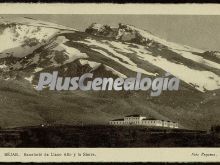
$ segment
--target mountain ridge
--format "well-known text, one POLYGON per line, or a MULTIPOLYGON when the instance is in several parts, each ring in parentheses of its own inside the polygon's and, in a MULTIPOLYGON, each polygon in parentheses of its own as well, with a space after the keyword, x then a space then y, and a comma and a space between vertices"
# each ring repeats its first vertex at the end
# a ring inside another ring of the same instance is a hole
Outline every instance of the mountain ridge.
POLYGON ((44 27, 38 27, 40 21, 34 20, 36 27, 28 25, 26 21, 31 19, 25 19, 23 25, 19 25, 22 21, 10 25, 0 24, 0 40, 5 41, 5 47, 0 45, 0 75, 2 83, 0 89, 4 94, 0 103, 2 106, 0 113, 2 117, 2 125, 6 127, 10 126, 23 125, 20 120, 15 122, 12 117, 7 117, 7 113, 10 115, 19 113, 19 119, 28 120, 23 124, 56 123, 69 123, 76 124, 81 122, 90 123, 99 123, 106 124, 110 119, 138 112, 145 115, 149 115, 156 118, 172 120, 178 122, 185 128, 190 128, 197 129, 206 128, 213 124, 218 123, 218 103, 220 84, 220 63, 218 60, 218 52, 211 52, 200 50, 174 43, 171 43, 157 37, 150 33, 132 26, 121 24, 117 27, 104 26, 100 25, 94 30, 92 25, 84 32, 66 29, 61 25, 51 25, 60 27, 61 29, 45 26, 51 23, 44 23, 44 27), (167 71, 181 80, 180 92, 164 92, 160 97, 152 98, 146 93, 128 91, 130 92, 87 92, 77 91, 68 93, 64 92, 54 92, 46 91, 38 92, 33 88, 37 85, 40 72, 51 72, 57 70, 61 76, 80 76, 85 73, 91 72, 94 73, 94 77, 134 77, 138 71, 148 77, 164 76, 167 71), (11 99, 15 107, 6 105, 11 99), (26 100, 29 95, 31 96, 28 105, 26 100), (7 82, 11 82, 11 86, 6 86, 7 82), (212 113, 206 108, 211 107, 212 113), (32 116, 29 121, 27 116, 32 116), (20 84, 20 90, 16 85, 20 84), (100 30, 101 27, 101 33, 96 29, 100 30), (202 121, 206 121, 205 125, 202 121))

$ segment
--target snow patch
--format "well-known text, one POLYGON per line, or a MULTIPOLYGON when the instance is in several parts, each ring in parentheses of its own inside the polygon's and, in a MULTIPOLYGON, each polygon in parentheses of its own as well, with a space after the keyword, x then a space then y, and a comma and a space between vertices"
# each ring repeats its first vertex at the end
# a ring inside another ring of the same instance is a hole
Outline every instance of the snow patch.
POLYGON ((95 29, 100 32, 104 30, 104 28, 105 30, 104 25, 96 23, 93 23, 91 28, 94 29, 95 29))
POLYGON ((127 57, 123 55, 118 53, 112 48, 108 45, 102 43, 95 40, 90 39, 86 39, 86 43, 85 41, 77 41, 77 42, 85 44, 90 46, 94 46, 98 47, 98 48, 90 48, 93 50, 100 53, 105 56, 112 59, 113 60, 122 65, 130 70, 134 71, 135 72, 139 72, 144 74, 156 76, 156 74, 154 73, 147 72, 147 71, 141 68, 140 68, 133 62, 127 57), (116 56, 115 57, 107 53, 106 52, 108 52, 109 52, 116 56), (105 53, 105 51, 101 50, 102 49, 105 49, 106 51, 105 53), (100 49, 97 49, 99 48, 102 48, 100 49), (117 58, 118 57, 120 58, 117 58))
POLYGON ((127 76, 110 67, 106 65, 104 65, 104 66, 107 71, 111 71, 113 74, 122 78, 127 78, 127 76))
POLYGON ((7 65, 3 64, 1 66, 0 64, 0 69, 8 68, 7 67, 7 65))
POLYGON ((30 18, 24 17, 18 17, 16 18, 10 18, 4 19, 4 22, 10 24, 10 23, 14 23, 26 25, 30 26, 41 27, 51 28, 52 30, 52 28, 56 29, 65 30, 77 31, 76 29, 69 27, 65 26, 50 22, 43 21, 30 18))
POLYGON ((98 68, 101 64, 93 61, 83 60, 85 59, 80 59, 79 61, 81 65, 89 65, 93 70, 94 68, 94 70, 98 68))
POLYGON ((136 51, 138 58, 147 61, 156 66, 168 72, 177 77, 188 84, 193 85, 194 85, 196 89, 203 92, 206 90, 212 90, 219 89, 220 87, 220 77, 212 72, 192 69, 184 65, 171 62, 164 58, 160 56, 155 57, 148 53, 144 53, 141 51, 144 51, 144 47, 141 46, 137 49, 132 49, 136 51))
POLYGON ((42 68, 38 67, 34 69, 34 72, 39 72, 44 69, 42 68))
POLYGON ((0 36, 0 54, 1 52, 0 58, 3 58, 8 56, 11 55, 15 57, 23 57, 27 55, 32 53, 35 49, 41 46, 42 42, 47 40, 51 37, 56 33, 59 31, 55 29, 45 28, 35 27, 31 27, 24 25, 16 25, 12 27, 7 27, 0 36))
POLYGON ((198 55, 194 55, 193 53, 187 51, 181 50, 183 51, 176 49, 172 48, 171 50, 179 54, 185 58, 189 59, 195 62, 206 65, 213 68, 220 69, 220 64, 213 62, 202 57, 198 55))
POLYGON ((25 77, 24 79, 25 79, 31 83, 32 83, 33 79, 33 75, 29 77, 25 77))
POLYGON ((18 42, 14 42, 13 40, 14 36, 12 32, 11 32, 9 28, 7 28, 7 30, 6 28, 0 36, 0 44, 1 42, 0 47, 0 52, 1 52, 8 49, 20 46, 20 43, 18 42))
MULTIPOLYGON (((78 61, 82 64, 80 65, 88 65, 92 68, 94 69, 92 70, 96 70, 101 64, 96 62, 83 59, 81 59, 78 61)), ((124 78, 128 77, 123 74, 108 66, 104 64, 105 65, 103 65, 106 70, 106 71, 110 71, 115 75, 122 78, 124 78)))
POLYGON ((145 31, 146 30, 139 29, 135 27, 130 25, 126 25, 127 27, 128 28, 133 31, 136 31, 138 33, 147 40, 147 39, 151 40, 156 41, 156 42, 166 46, 169 47, 176 49, 188 51, 197 52, 203 53, 204 51, 204 50, 193 48, 189 46, 185 45, 182 45, 171 42, 169 42, 154 35, 149 32, 145 31))
POLYGON ((85 53, 79 52, 81 51, 73 47, 70 47, 64 44, 68 41, 70 41, 64 36, 60 36, 55 40, 55 44, 56 46, 51 50, 60 51, 64 51, 64 53, 68 56, 68 60, 65 61, 64 64, 69 63, 81 58, 88 58, 87 54, 85 53))
POLYGON ((64 54, 68 55, 69 59, 65 61, 65 64, 76 60, 76 59, 83 58, 88 58, 87 54, 85 53, 81 53, 78 49, 64 45, 65 44, 60 45, 65 49, 66 53, 64 54))
MULTIPOLYGON (((204 51, 204 50, 193 48, 189 46, 185 45, 182 45, 171 42, 169 42, 156 36, 155 36, 148 32, 137 28, 133 26, 127 25, 125 26, 131 30, 135 31, 138 33, 147 40, 152 40, 158 43, 168 47, 170 50, 180 55, 185 58, 189 59, 193 61, 201 64, 206 65, 213 68, 220 69, 220 64, 213 62, 202 57, 198 55, 193 54, 192 52, 203 53, 204 51)), ((119 37, 124 34, 122 33, 124 32, 120 32, 118 37, 119 37)))
POLYGON ((3 79, 7 81, 11 79, 8 77, 7 78, 3 79))
POLYGON ((128 53, 134 53, 132 50, 132 48, 131 50, 129 46, 124 44, 120 42, 110 41, 104 41, 109 44, 115 49, 121 52, 128 53))

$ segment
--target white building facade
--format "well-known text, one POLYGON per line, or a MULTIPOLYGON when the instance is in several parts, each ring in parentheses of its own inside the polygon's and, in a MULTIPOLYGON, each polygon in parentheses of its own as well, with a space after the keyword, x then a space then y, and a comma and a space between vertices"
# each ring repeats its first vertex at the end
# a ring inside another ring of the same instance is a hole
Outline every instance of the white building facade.
POLYGON ((122 125, 126 126, 133 125, 146 126, 153 127, 157 127, 174 128, 179 128, 178 123, 170 121, 158 120, 159 119, 147 118, 145 116, 137 115, 131 115, 129 116, 125 116, 124 118, 120 119, 113 120, 109 121, 109 124, 112 125, 120 125, 118 126, 122 125))

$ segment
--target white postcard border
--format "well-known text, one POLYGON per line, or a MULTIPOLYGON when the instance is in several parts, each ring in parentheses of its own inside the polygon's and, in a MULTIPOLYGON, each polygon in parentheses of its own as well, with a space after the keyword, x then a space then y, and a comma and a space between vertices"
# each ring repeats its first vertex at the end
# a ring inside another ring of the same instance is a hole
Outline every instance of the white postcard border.
MULTIPOLYGON (((0 162, 220 162, 220 148, 0 148, 0 162), (34 154, 35 153, 42 153, 42 156, 24 156, 24 153, 34 154), (61 153, 61 156, 44 156, 44 154, 50 154, 52 153, 61 153), (97 156, 79 156, 78 154, 87 153, 95 154, 97 156), (77 156, 64 156, 65 153, 77 154, 77 156), (205 154, 211 155, 209 156, 203 154, 205 154)), ((0 14, 130 14, 143 15, 145 14, 158 15, 220 15, 220 4, 171 4, 167 5, 161 4, 26 4, 18 3, 16 4, 0 4, 0 14)))

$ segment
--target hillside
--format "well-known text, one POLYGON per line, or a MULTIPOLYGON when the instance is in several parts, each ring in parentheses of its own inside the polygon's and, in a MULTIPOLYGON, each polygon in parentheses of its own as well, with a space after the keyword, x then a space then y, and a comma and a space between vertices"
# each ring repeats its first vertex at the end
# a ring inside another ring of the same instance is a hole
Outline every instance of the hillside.
POLYGON ((42 123, 63 124, 107 124, 108 120, 131 114, 138 113, 156 118, 179 122, 182 127, 192 129, 207 129, 214 124, 219 124, 220 113, 218 113, 220 88, 220 67, 219 52, 210 52, 163 40, 147 31, 139 29, 133 26, 121 24, 117 27, 111 27, 107 25, 93 24, 87 28, 85 32, 81 32, 72 28, 28 18, 23 18, 7 20, 3 18, 0 21, 0 42, 5 44, 0 44, 0 76, 1 80, 0 87, 0 113, 1 119, 0 123, 1 127, 11 127, 37 125, 42 123), (149 92, 131 91, 127 92, 105 91, 93 92, 95 91, 52 91, 44 90, 39 92, 35 90, 41 72, 51 72, 58 71, 59 75, 72 77, 81 75, 89 72, 94 73, 95 77, 99 76, 104 77, 130 77, 135 76, 137 72, 141 73, 145 76, 154 78, 158 76, 164 76, 167 71, 181 80, 179 91, 164 92, 158 97, 150 97, 149 92))

